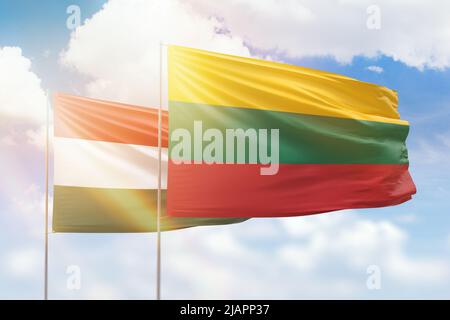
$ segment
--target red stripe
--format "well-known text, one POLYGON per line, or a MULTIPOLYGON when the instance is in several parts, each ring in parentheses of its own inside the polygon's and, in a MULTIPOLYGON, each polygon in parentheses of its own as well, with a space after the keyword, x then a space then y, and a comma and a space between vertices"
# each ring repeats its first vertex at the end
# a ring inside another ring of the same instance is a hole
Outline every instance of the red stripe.
MULTIPOLYGON (((148 108, 124 104, 81 97, 63 94, 57 94, 54 96, 55 136, 69 138, 74 138, 130 144, 153 146, 158 146, 158 109, 148 108)), ((168 147, 168 112, 163 110, 162 119, 162 147, 168 147)))
POLYGON ((167 198, 168 215, 182 217, 272 217, 306 215, 344 209, 379 207, 399 204, 410 199, 416 189, 408 171, 408 165, 370 164, 332 164, 328 165, 308 164, 280 164, 278 174, 270 176, 260 176, 261 165, 217 164, 210 165, 204 164, 180 165, 169 162, 169 174, 167 198))

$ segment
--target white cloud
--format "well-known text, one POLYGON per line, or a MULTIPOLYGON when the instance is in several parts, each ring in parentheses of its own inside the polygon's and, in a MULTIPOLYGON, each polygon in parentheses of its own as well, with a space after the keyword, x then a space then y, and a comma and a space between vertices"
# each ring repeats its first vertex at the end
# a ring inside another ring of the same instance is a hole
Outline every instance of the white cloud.
MULTIPOLYGON (((30 129, 26 130, 25 135, 26 135, 27 143, 28 143, 37 147, 41 149, 45 149, 46 145, 46 138, 47 130, 46 125, 43 125, 35 129, 30 129)), ((49 136, 50 140, 49 143, 50 143, 49 147, 51 150, 51 138, 53 135, 53 126, 50 122, 49 127, 49 136)))
POLYGON ((240 55, 248 56, 249 52, 242 39, 219 31, 224 26, 217 19, 199 14, 187 2, 174 0, 164 1, 130 0, 110 0, 103 8, 74 32, 67 48, 61 55, 62 64, 90 77, 91 81, 87 84, 86 89, 88 95, 94 97, 144 105, 157 106, 159 102, 159 68, 160 42, 190 46, 240 55))
POLYGON ((41 80, 30 70, 31 66, 31 61, 22 55, 21 49, 17 47, 0 47, 0 112, 1 120, 4 126, 4 121, 15 120, 26 121, 32 124, 42 124, 45 120, 45 113, 47 101, 45 93, 41 87, 41 80))
POLYGON ((283 220, 286 229, 293 237, 307 242, 300 245, 288 245, 289 252, 294 252, 308 262, 311 269, 316 268, 327 261, 327 257, 332 257, 343 264, 347 264, 349 268, 356 271, 366 267, 371 264, 376 264, 380 266, 383 273, 395 282, 400 282, 410 285, 425 284, 437 284, 449 279, 449 272, 450 262, 443 259, 433 258, 411 257, 407 254, 406 247, 408 237, 406 233, 396 225, 388 221, 373 221, 368 219, 360 218, 356 215, 350 215, 346 212, 303 219, 291 219, 283 220))
POLYGON ((5 47, 0 49, 0 173, 3 180, 9 182, 0 187, 1 208, 0 217, 1 224, 0 249, 2 255, 0 265, 0 276, 3 288, 0 284, 0 294, 8 298, 19 297, 35 297, 35 292, 41 292, 42 279, 44 220, 44 194, 39 186, 43 181, 43 158, 41 151, 30 147, 30 143, 40 143, 39 133, 46 119, 47 98, 41 85, 41 80, 32 70, 31 60, 23 56, 20 47, 5 47), (38 247, 27 247, 27 243, 37 243, 38 247))
MULTIPOLYGON (((11 205, 8 209, 8 216, 2 218, 7 218, 9 222, 13 222, 16 227, 21 227, 24 231, 24 235, 31 236, 35 239, 40 240, 43 238, 44 232, 45 202, 45 192, 41 188, 34 184, 31 184, 24 188, 23 185, 20 193, 16 191, 7 193, 7 195, 11 197, 11 205)), ((49 222, 51 221, 53 197, 49 196, 49 222)))
POLYGON ((103 234, 99 235, 85 234, 50 234, 50 270, 52 270, 50 278, 50 298, 67 299, 150 299, 154 298, 154 287, 155 255, 154 234, 103 234), (79 267, 80 285, 79 290, 71 290, 67 285, 70 276, 67 272, 69 266, 75 266, 79 267))
POLYGON ((347 211, 306 217, 275 219, 254 219, 240 225, 214 228, 203 228, 170 233, 164 236, 164 286, 165 298, 276 298, 355 298, 370 297, 370 290, 366 288, 367 267, 374 264, 380 267, 383 283, 391 289, 387 295, 400 297, 404 289, 443 287, 449 283, 450 260, 443 258, 412 255, 408 252, 408 234, 390 221, 375 221, 347 211), (254 231, 262 227, 273 229, 268 236, 254 231))
MULTIPOLYGON (((225 2, 196 0, 190 2, 193 6, 182 1, 110 0, 100 11, 74 32, 66 49, 61 55, 61 64, 89 77, 85 93, 93 97, 146 105, 157 105, 159 92, 159 41, 248 56, 249 51, 245 43, 279 57, 273 51, 295 57, 312 55, 331 56, 342 62, 348 62, 356 55, 375 56, 382 53, 412 66, 440 68, 449 66, 450 45, 445 40, 446 15, 441 10, 431 24, 415 26, 410 25, 416 19, 400 19, 395 13, 411 15, 419 11, 430 15, 435 7, 423 8, 418 1, 408 2, 408 6, 381 1, 382 26, 380 31, 368 30, 366 26, 366 8, 370 3, 351 1, 266 1, 234 0, 225 2)), ((400 294, 405 287, 445 286, 449 279, 449 261, 441 258, 412 255, 408 251, 408 234, 392 222, 373 220, 345 211, 318 216, 278 219, 255 219, 236 226, 212 227, 170 232, 163 235, 163 298, 331 298, 367 297, 366 278, 367 265, 380 265, 384 283, 388 281, 391 292, 400 294)), ((91 266, 99 285, 89 281, 89 291, 83 291, 83 296, 118 296, 115 285, 122 286, 123 297, 133 296, 137 292, 154 292, 143 284, 154 285, 154 252, 150 245, 121 239, 121 246, 114 244, 116 258, 125 270, 125 275, 113 275, 114 284, 100 278, 109 271, 97 268, 99 251, 90 244, 91 266), (142 263, 143 258, 150 263, 142 263)))
MULTIPOLYGON (((366 270, 369 265, 380 266, 382 281, 382 294, 387 297, 403 297, 405 290, 415 292, 412 297, 421 298, 420 293, 424 288, 436 290, 448 288, 449 282, 449 262, 446 258, 420 256, 408 253, 408 236, 405 231, 389 221, 376 221, 352 212, 338 212, 322 215, 281 219, 255 219, 236 225, 198 228, 162 233, 162 294, 165 299, 247 299, 269 298, 273 299, 316 298, 370 298, 372 293, 366 286, 367 275, 366 270)), ((105 235, 100 236, 54 234, 50 239, 51 278, 50 287, 51 298, 90 299, 126 299, 130 298, 145 299, 154 298, 155 273, 155 234, 105 235), (81 269, 81 291, 71 291, 66 288, 67 275, 66 271, 67 265, 78 265, 81 269)))
POLYGON ((1 136, 0 142, 0 146, 4 146, 8 147, 15 146, 17 144, 13 135, 9 134, 7 134, 2 137, 1 136))
POLYGON ((284 1, 270 0, 236 0, 224 1, 192 0, 191 2, 206 16, 212 15, 223 19, 226 27, 232 34, 243 38, 256 48, 264 50, 276 50, 291 57, 314 56, 331 56, 342 62, 349 62, 354 56, 361 55, 372 57, 383 54, 408 65, 421 69, 425 67, 440 69, 450 67, 450 25, 448 18, 450 3, 444 0, 439 0, 432 3, 421 0, 408 1, 404 0, 396 1, 382 0, 376 1, 381 17, 379 30, 368 29, 366 22, 372 12, 367 13, 367 8, 375 3, 371 0, 343 0, 339 1, 329 0, 322 1, 304 0, 297 1, 291 0, 284 1))
POLYGON ((4 272, 13 277, 18 278, 29 278, 36 277, 41 271, 40 265, 42 258, 41 252, 35 248, 24 248, 20 249, 15 249, 7 254, 2 259, 4 272))
POLYGON ((42 53, 42 55, 44 58, 48 58, 50 57, 52 53, 51 50, 47 49, 42 53))
POLYGON ((372 66, 368 66, 367 69, 368 70, 379 74, 384 72, 384 69, 382 67, 373 65, 372 66))
POLYGON ((448 262, 440 258, 416 259, 412 259, 400 253, 393 253, 386 262, 386 266, 388 273, 394 275, 396 280, 404 283, 410 286, 428 284, 428 286, 437 285, 445 283, 448 283, 448 278, 450 271, 450 266, 448 262))
POLYGON ((44 147, 45 149, 46 139, 46 126, 42 126, 38 129, 34 130, 30 129, 26 131, 26 135, 29 143, 43 149, 44 147))
POLYGON ((43 211, 45 202, 45 198, 43 193, 42 193, 37 185, 31 184, 21 193, 20 197, 14 197, 13 200, 14 205, 18 212, 27 215, 32 215, 43 211))

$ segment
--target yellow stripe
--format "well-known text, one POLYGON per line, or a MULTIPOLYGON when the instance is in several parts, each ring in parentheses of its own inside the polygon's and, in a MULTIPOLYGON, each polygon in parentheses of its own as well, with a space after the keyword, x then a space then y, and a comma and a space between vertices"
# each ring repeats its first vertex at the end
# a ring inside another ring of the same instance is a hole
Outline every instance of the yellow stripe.
POLYGON ((169 100, 182 102, 199 103, 218 106, 227 106, 287 112, 382 122, 408 125, 407 121, 401 120, 397 108, 398 100, 396 92, 385 87, 363 82, 341 75, 295 66, 273 62, 209 52, 200 50, 177 46, 169 46, 168 50, 169 64, 168 72, 169 76, 169 100))

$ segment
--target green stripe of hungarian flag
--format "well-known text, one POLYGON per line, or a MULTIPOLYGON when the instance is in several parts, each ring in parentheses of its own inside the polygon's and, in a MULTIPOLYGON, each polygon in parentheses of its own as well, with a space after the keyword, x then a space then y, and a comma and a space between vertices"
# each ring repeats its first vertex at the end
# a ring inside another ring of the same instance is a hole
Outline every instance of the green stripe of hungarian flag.
MULTIPOLYGON (((156 232, 158 173, 158 109, 153 109, 62 94, 55 94, 54 99, 55 118, 54 143, 54 195, 53 228, 54 232, 156 232)), ((166 212, 167 150, 168 143, 167 134, 168 120, 167 111, 163 111, 162 126, 162 203, 161 230, 172 230, 196 226, 226 224, 244 221, 246 219, 184 218, 169 217, 166 212)))
POLYGON ((385 87, 359 81, 340 75, 279 63, 239 57, 175 46, 169 46, 168 51, 169 103, 169 134, 170 138, 168 188, 168 214, 177 217, 271 217, 304 215, 351 208, 364 208, 394 205, 410 200, 416 189, 408 171, 408 157, 405 142, 409 129, 409 123, 399 118, 396 92, 385 87))

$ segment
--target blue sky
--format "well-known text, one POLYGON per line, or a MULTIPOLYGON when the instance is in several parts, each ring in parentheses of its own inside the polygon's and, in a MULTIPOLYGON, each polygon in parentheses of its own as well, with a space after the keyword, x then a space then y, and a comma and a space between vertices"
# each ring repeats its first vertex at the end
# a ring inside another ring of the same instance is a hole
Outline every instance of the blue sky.
MULTIPOLYGON (((139 104, 153 104, 151 84, 156 79, 155 68, 142 58, 147 51, 150 58, 159 37, 173 42, 244 55, 250 54, 342 74, 395 89, 399 94, 399 109, 403 119, 410 121, 411 131, 407 141, 410 159, 410 169, 418 190, 413 200, 399 206, 334 213, 315 217, 253 220, 240 225, 179 231, 163 235, 163 297, 177 298, 450 298, 450 207, 449 203, 450 119, 450 52, 442 39, 431 35, 428 42, 411 32, 407 23, 390 30, 390 14, 406 14, 410 12, 435 12, 427 2, 404 8, 380 1, 380 6, 386 17, 387 30, 382 26, 380 34, 360 32, 351 25, 352 18, 361 25, 355 12, 360 9, 363 22, 366 17, 365 5, 331 4, 330 13, 334 10, 345 16, 330 21, 328 11, 306 1, 299 6, 247 12, 254 15, 255 22, 268 21, 267 31, 259 34, 242 20, 246 10, 239 7, 245 0, 215 6, 199 0, 183 5, 174 0, 160 7, 149 2, 112 0, 109 6, 102 10, 103 1, 18 1, 0 0, 0 48, 17 47, 21 49, 20 57, 31 61, 26 77, 32 73, 41 80, 36 91, 60 91, 139 104), (75 36, 66 27, 66 8, 73 3, 81 8, 82 24, 75 36), (380 265, 384 287, 375 291, 366 289, 367 265, 380 265), (350 40, 333 43, 334 32, 345 32, 350 40), (309 33, 324 41, 315 46, 299 30, 309 33), (279 20, 285 12, 295 12, 293 17, 279 20), (399 40, 397 46, 386 40, 391 36, 399 40), (178 21, 180 32, 175 24, 167 25, 165 20, 178 21), (369 71, 370 66, 380 67, 381 73, 369 71), (338 21, 350 21, 348 30, 338 21), (141 52, 131 59, 126 56, 135 51, 141 52), (141 13, 148 8, 148 17, 141 13)), ((0 188, 0 298, 42 298, 42 205, 44 153, 38 139, 43 122, 0 110, 2 140, 15 142, 0 144, 2 174, 13 186, 0 188), (37 141, 30 141, 30 136, 37 136, 37 141)), ((50 297, 55 298, 152 298, 154 293, 154 235, 69 235, 50 235, 50 297), (83 288, 78 291, 70 291, 65 286, 67 265, 80 265, 83 277, 83 288)), ((446 20, 440 26, 438 16, 434 23, 421 22, 424 28, 450 27, 446 20)), ((26 111, 32 114, 43 112, 44 108, 26 111)), ((268 9, 274 3, 268 0, 264 4, 268 9)), ((18 101, 27 93, 17 93, 18 101)))

